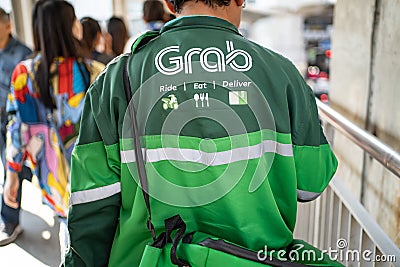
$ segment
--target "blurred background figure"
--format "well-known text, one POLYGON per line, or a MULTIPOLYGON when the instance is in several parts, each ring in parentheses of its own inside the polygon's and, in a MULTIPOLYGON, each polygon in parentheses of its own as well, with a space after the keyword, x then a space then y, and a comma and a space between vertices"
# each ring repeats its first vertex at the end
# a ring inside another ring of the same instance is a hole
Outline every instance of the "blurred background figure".
POLYGON ((92 59, 100 62, 106 64, 114 58, 114 54, 112 50, 112 40, 111 36, 104 36, 99 25, 98 21, 90 17, 85 17, 80 20, 83 30, 83 37, 82 41, 84 48, 85 56, 92 59))
POLYGON ((110 35, 111 35, 112 39, 112 50, 116 57, 124 52, 124 47, 129 37, 128 33, 127 28, 122 18, 114 16, 109 19, 109 20, 107 24, 107 30, 110 35))
POLYGON ((6 205, 16 213, 15 221, 6 223, 5 233, 9 240, 3 240, 3 245, 13 242, 18 235, 15 229, 22 230, 19 224, 19 215, 21 203, 21 180, 18 176, 24 166, 28 166, 37 177, 42 191, 44 203, 48 204, 59 218, 60 224, 60 244, 63 252, 67 239, 65 223, 68 210, 68 183, 70 154, 76 137, 85 93, 90 84, 103 69, 104 65, 97 62, 84 59, 80 41, 82 37, 82 27, 75 15, 73 6, 66 1, 58 0, 49 1, 41 0, 35 3, 32 19, 35 53, 33 58, 20 62, 13 71, 11 82, 11 91, 8 101, 7 110, 12 117, 7 129, 7 167, 3 198, 6 205), (51 145, 48 140, 52 140, 51 145))
MULTIPOLYGON (((5 167, 5 137, 7 120, 6 103, 10 89, 10 84, 12 72, 18 62, 28 57, 32 52, 29 48, 13 37, 11 33, 12 29, 10 20, 10 16, 4 9, 0 7, 0 110, 1 126, 0 147, 2 163, 3 167, 5 167)), ((0 247, 14 241, 21 232, 23 230, 18 225, 19 215, 19 211, 5 205, 3 199, 2 200, 0 234, 0 247)), ((23 174, 30 176, 30 172, 24 168, 23 174)), ((0 177, 0 184, 3 185, 3 177, 0 177)))
POLYGON ((146 24, 147 28, 147 30, 159 30, 164 26, 165 20, 169 20, 169 13, 165 12, 163 3, 158 0, 146 0, 143 4, 143 19, 146 24))
MULTIPOLYGON (((12 36, 12 28, 10 20, 10 16, 4 9, 0 7, 0 106, 1 128, 1 132, 2 138, 0 138, 0 151, 2 151, 4 146, 5 134, 5 128, 7 121, 7 115, 5 111, 6 102, 8 94, 10 91, 10 85, 11 75, 14 68, 18 62, 28 57, 32 52, 29 48, 19 41, 12 36)), ((5 157, 2 157, 3 162, 5 157)))
POLYGON ((140 35, 146 31, 158 31, 163 27, 166 22, 174 18, 174 16, 164 10, 164 5, 161 1, 157 0, 146 0, 143 4, 143 16, 142 18, 145 23, 146 27, 144 31, 138 35, 133 36, 128 40, 124 49, 124 52, 131 52, 131 47, 134 42, 140 35))

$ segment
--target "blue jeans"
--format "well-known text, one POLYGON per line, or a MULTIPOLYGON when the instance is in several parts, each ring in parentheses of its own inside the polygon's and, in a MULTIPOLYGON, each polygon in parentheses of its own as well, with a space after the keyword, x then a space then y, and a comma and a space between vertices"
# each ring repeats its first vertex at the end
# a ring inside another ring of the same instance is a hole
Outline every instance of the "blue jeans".
POLYGON ((26 180, 31 181, 32 177, 32 174, 29 168, 25 166, 23 166, 21 171, 18 175, 20 183, 20 185, 18 191, 17 200, 20 206, 16 209, 10 207, 5 204, 3 196, 2 195, 1 216, 2 221, 3 220, 4 224, 10 225, 10 226, 14 227, 19 224, 19 218, 21 206, 21 201, 22 183, 23 179, 28 179, 26 180))

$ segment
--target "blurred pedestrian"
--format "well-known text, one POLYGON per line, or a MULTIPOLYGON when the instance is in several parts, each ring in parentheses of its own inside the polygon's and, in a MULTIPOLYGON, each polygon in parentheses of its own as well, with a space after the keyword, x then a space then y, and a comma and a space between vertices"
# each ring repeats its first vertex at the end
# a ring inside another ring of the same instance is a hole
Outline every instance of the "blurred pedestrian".
POLYGON ((139 36, 144 32, 149 31, 157 31, 161 29, 164 25, 167 20, 171 18, 170 12, 165 12, 164 6, 162 2, 158 0, 146 0, 143 4, 143 14, 142 18, 145 23, 145 28, 143 32, 136 36, 132 36, 126 43, 124 50, 126 52, 131 52, 131 47, 134 42, 137 38, 139 36))
POLYGON ((27 58, 32 52, 28 47, 16 39, 12 35, 12 28, 10 20, 10 15, 6 13, 4 9, 0 7, 0 107, 1 127, 1 131, 3 138, 0 138, 0 150, 2 150, 4 144, 5 136, 5 128, 7 121, 7 115, 5 109, 7 97, 10 91, 10 85, 11 75, 14 68, 18 62, 22 60, 27 58))
POLYGON ((164 25, 167 12, 165 12, 163 3, 161 1, 157 0, 146 0, 143 4, 143 20, 146 24, 146 30, 160 30, 164 25))
POLYGON ((100 62, 106 64, 110 61, 115 57, 113 52, 111 48, 111 38, 106 38, 103 34, 100 27, 98 21, 90 17, 85 17, 80 20, 83 30, 83 37, 82 42, 84 47, 85 55, 87 57, 100 62), (103 51, 99 51, 98 46, 102 46, 101 47, 103 51))
MULTIPOLYGON (((4 169, 5 167, 5 154, 3 153, 5 149, 5 142, 7 118, 6 105, 8 95, 10 92, 10 84, 12 72, 18 62, 28 57, 32 52, 29 48, 12 36, 12 28, 10 20, 10 16, 4 9, 0 7, 0 116, 1 122, 0 151, 4 169)), ((2 198, 0 237, 0 246, 12 242, 19 235, 22 230, 18 225, 19 217, 19 211, 6 206, 2 198)), ((31 175, 30 171, 24 168, 23 173, 21 171, 20 175, 29 178, 31 175)))
POLYGON ((116 57, 124 52, 124 47, 126 43, 129 38, 129 34, 128 33, 127 28, 122 18, 114 16, 109 19, 107 26, 107 30, 110 35, 111 35, 112 39, 112 50, 116 57))
MULTIPOLYGON (((69 163, 71 150, 76 136, 85 94, 91 82, 104 68, 103 64, 82 58, 82 50, 79 41, 82 37, 82 27, 75 15, 73 6, 66 1, 58 0, 49 1, 39 0, 35 5, 33 12, 33 32, 35 53, 33 58, 20 62, 15 68, 12 75, 11 90, 6 110, 13 116, 7 128, 7 164, 6 181, 4 187, 4 203, 19 212, 21 200, 20 195, 22 181, 18 178, 18 174, 24 165, 29 166, 33 173, 38 177, 43 196, 43 201, 51 207, 60 219, 60 243, 62 248, 67 241, 64 233, 68 204, 69 163)), ((20 230, 19 219, 9 226, 20 230)), ((7 242, 3 241, 3 246, 15 240, 16 236, 9 236, 7 242)))

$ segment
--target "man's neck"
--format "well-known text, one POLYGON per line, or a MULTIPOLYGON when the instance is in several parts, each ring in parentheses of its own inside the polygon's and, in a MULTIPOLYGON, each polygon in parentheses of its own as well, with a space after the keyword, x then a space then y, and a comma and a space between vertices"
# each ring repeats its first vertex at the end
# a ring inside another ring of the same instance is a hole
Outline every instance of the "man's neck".
POLYGON ((229 11, 228 7, 215 7, 213 8, 201 1, 197 2, 193 1, 189 1, 184 4, 180 13, 176 13, 177 17, 186 16, 199 15, 212 16, 223 19, 233 24, 237 27, 238 27, 233 19, 229 15, 229 11))
POLYGON ((7 46, 11 39, 11 36, 8 36, 8 37, 2 40, 0 40, 0 49, 3 49, 1 50, 5 49, 6 45, 7 46))

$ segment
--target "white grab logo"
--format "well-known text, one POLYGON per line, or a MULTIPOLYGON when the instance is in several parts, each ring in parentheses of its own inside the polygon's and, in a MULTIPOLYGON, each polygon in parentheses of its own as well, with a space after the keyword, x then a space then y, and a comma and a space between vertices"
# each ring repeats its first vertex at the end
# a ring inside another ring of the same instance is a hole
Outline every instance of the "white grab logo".
POLYGON ((192 74, 192 63, 194 55, 199 55, 199 60, 202 68, 208 72, 225 72, 228 64, 234 71, 243 72, 250 70, 252 67, 252 58, 248 52, 238 49, 234 49, 233 42, 229 41, 226 42, 228 54, 226 56, 220 48, 212 47, 206 49, 196 48, 191 48, 182 56, 173 56, 169 57, 169 67, 164 66, 163 61, 164 57, 171 53, 179 53, 180 49, 179 46, 170 46, 163 49, 156 55, 155 62, 156 68, 162 73, 166 75, 174 75, 183 71, 187 74, 192 74), (240 65, 234 60, 238 57, 242 57, 244 60, 240 65), (216 62, 208 60, 210 55, 214 55, 213 59, 217 58, 216 62))

